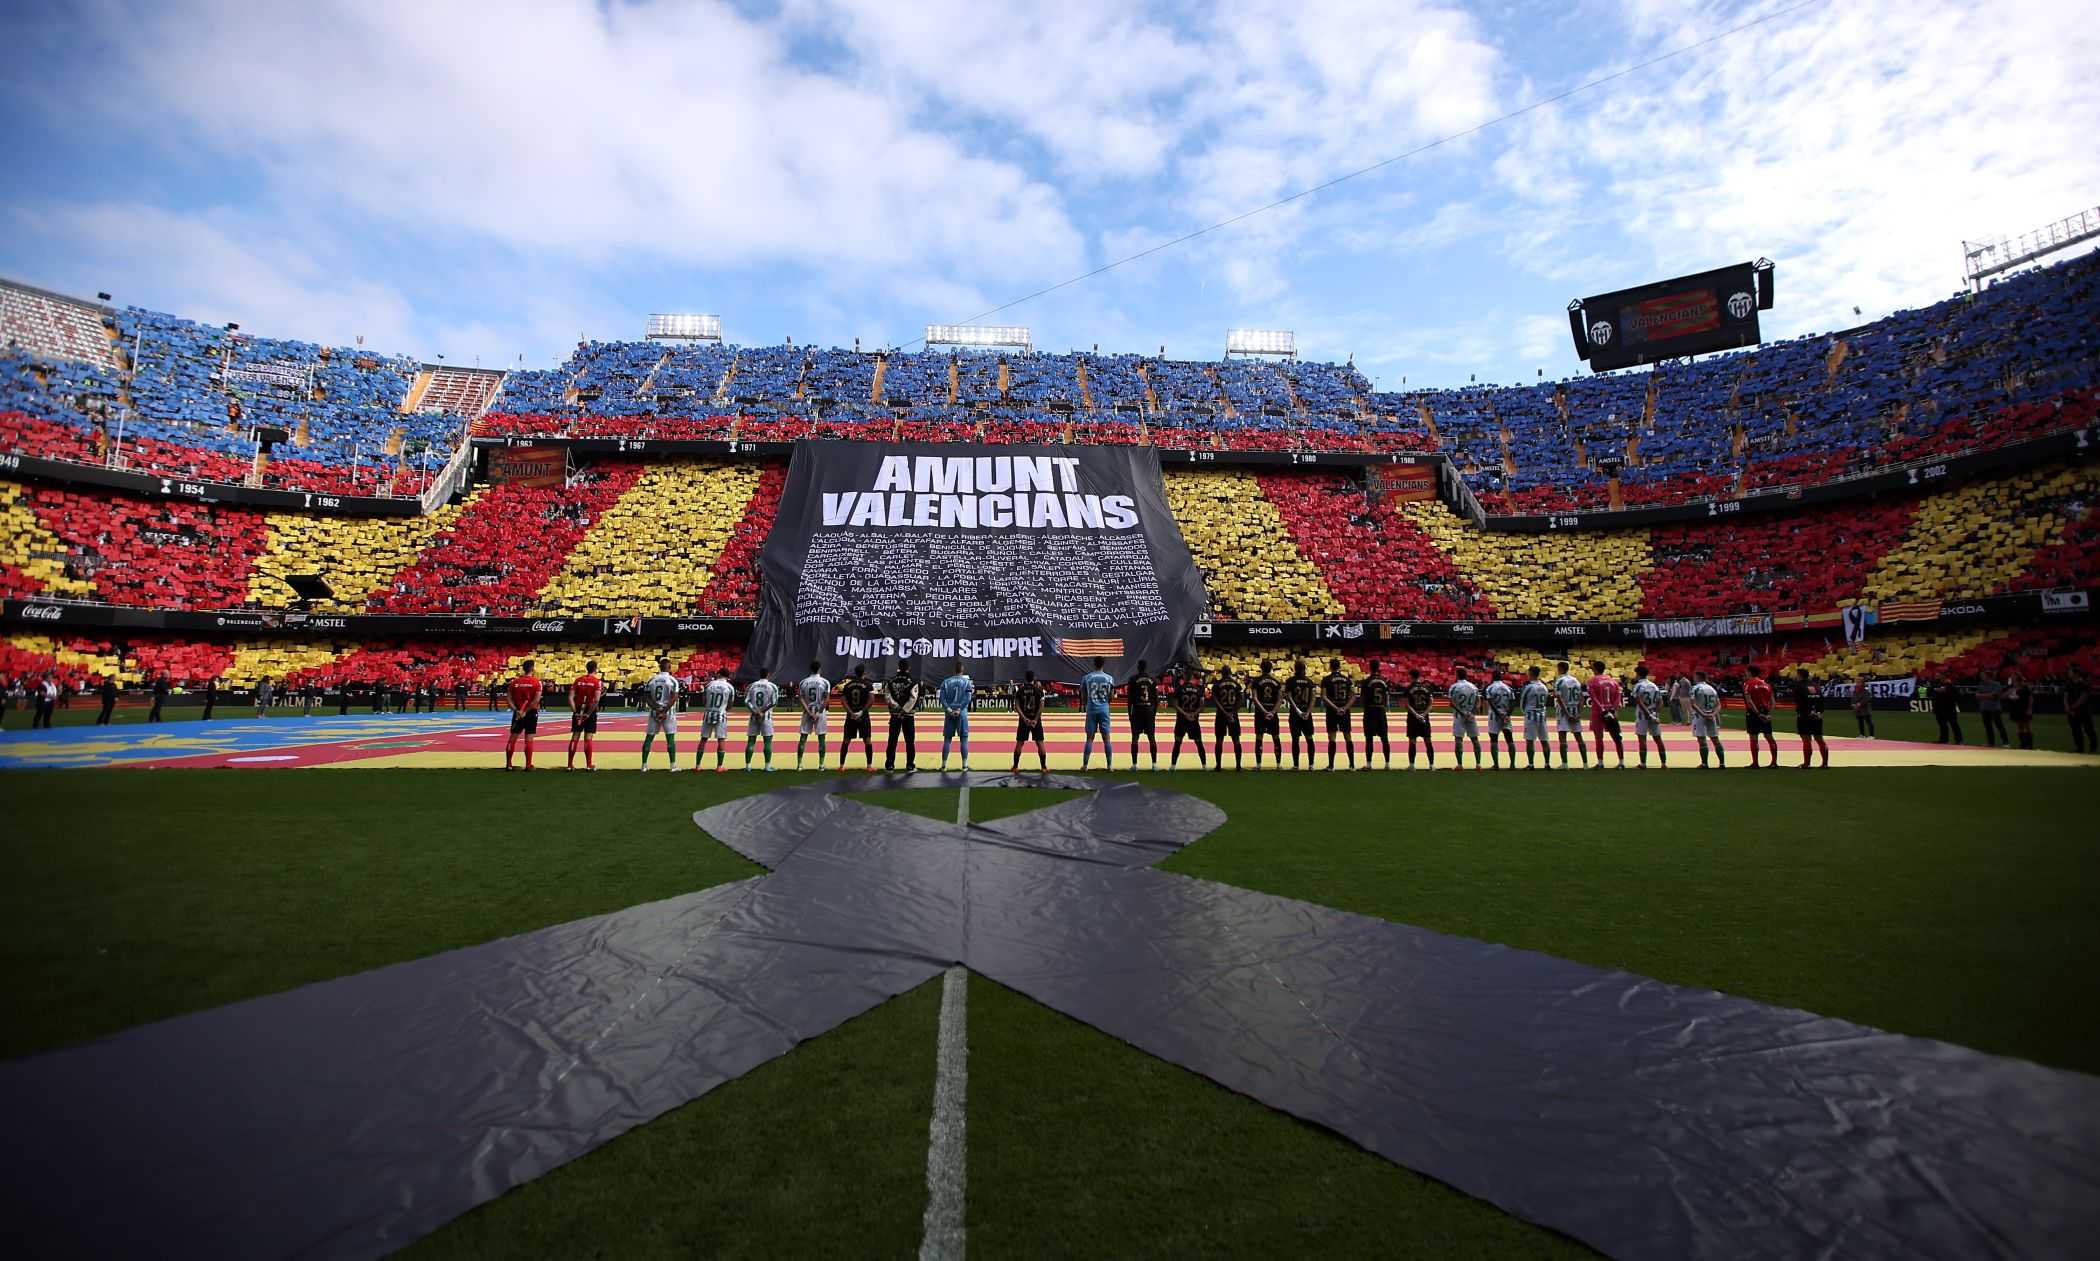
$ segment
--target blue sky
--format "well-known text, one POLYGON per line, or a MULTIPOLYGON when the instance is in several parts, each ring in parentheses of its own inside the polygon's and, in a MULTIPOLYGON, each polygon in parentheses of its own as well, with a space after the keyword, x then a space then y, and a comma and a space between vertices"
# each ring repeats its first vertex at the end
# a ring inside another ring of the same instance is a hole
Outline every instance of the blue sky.
MULTIPOLYGON (((0 87, 9 180, 0 192, 0 275, 288 336, 494 365, 550 366, 578 337, 637 338, 649 311, 718 312, 732 341, 894 344, 1200 226, 1440 137, 1794 2, 1137 4, 1026 0, 1004 5, 786 0, 778 4, 169 2, 10 5, 0 25, 14 71, 0 87)), ((1770 337, 1821 330, 1943 297, 1959 285, 1961 240, 2022 231, 2100 203, 2100 42, 2087 1, 1829 1, 1002 314, 1049 349, 1084 347, 1215 358, 1227 327, 1292 328, 1306 356, 1354 360, 1385 389, 1575 373, 1563 309, 1570 297, 1763 255, 1780 266, 1770 337)))

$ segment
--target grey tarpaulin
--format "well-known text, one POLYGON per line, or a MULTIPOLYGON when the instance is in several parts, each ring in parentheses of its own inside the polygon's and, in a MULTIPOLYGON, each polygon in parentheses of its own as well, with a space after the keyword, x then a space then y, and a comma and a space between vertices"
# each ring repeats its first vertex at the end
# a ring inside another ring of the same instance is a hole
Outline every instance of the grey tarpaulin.
POLYGON ((700 893, 134 1030, 97 1043, 0 1065, 0 1105, 16 1124, 5 1181, 11 1237, 80 1253, 367 1256, 385 1251, 787 1050, 958 962, 1143 1048, 1528 1218, 1622 1256, 2038 1256, 2081 1252, 2100 1229, 2100 1080, 1147 869, 1223 821, 1208 802, 1129 785, 967 829, 842 799, 842 789, 958 783, 958 777, 873 776, 786 790, 700 811, 699 824, 773 873, 700 893))

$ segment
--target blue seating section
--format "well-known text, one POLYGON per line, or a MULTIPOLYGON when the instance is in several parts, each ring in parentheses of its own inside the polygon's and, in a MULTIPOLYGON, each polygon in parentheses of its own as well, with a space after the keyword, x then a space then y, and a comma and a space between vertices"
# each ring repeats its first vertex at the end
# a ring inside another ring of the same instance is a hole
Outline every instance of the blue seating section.
POLYGON ((1210 364, 1155 360, 1146 361, 1145 368, 1158 408, 1171 417, 1174 424, 1188 426, 1197 417, 1221 416, 1223 410, 1218 406, 1219 388, 1209 375, 1210 364))
POLYGON ((886 401, 892 405, 946 405, 950 400, 950 356, 943 353, 922 352, 918 353, 892 353, 888 355, 883 378, 883 391, 886 401))
POLYGON ((1007 356, 1008 376, 1007 400, 1029 408, 1042 409, 1057 403, 1078 409, 1083 403, 1078 371, 1080 359, 1075 355, 1052 355, 1032 352, 1007 356))
POLYGON ((835 403, 865 409, 872 403, 875 370, 878 359, 876 354, 836 349, 811 351, 804 379, 804 393, 806 398, 818 403, 835 403))
MULTIPOLYGON (((637 416, 661 432, 727 434, 742 416, 762 435, 855 438, 902 432, 931 439, 975 433, 1017 440, 1136 440, 1137 426, 1166 443, 1266 449, 1445 450, 1493 512, 1663 500, 1830 479, 1867 467, 2017 439, 2091 414, 2082 392, 2100 388, 2100 256, 2088 255, 1860 327, 1647 370, 1502 387, 1376 394, 1350 364, 1244 359, 1205 363, 1116 354, 942 349, 910 353, 700 343, 582 342, 560 367, 507 374, 489 431, 532 435, 539 415, 567 418, 594 433, 620 433, 637 416)), ((0 408, 79 431, 105 450, 119 416, 127 437, 246 461, 257 425, 280 426, 295 436, 273 459, 296 477, 301 463, 330 469, 450 454, 461 432, 458 417, 400 412, 419 368, 411 359, 253 335, 130 307, 106 313, 122 368, 36 359, 13 347, 0 358, 0 408)))

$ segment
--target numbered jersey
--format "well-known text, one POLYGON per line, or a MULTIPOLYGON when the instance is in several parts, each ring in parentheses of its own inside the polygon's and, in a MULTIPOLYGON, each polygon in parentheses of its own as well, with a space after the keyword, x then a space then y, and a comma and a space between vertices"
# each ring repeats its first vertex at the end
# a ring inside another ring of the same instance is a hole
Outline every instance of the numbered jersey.
POLYGON ((760 679, 753 682, 746 690, 745 701, 747 707, 753 714, 764 714, 773 710, 780 698, 780 690, 777 684, 767 679, 760 679))
POLYGON ((1447 694, 1453 713, 1461 718, 1472 718, 1477 710, 1480 696, 1479 688, 1467 680, 1462 679, 1453 683, 1447 694))
POLYGON ((667 672, 659 672, 644 683, 642 690, 646 705, 658 712, 667 711, 675 705, 679 694, 679 686, 675 678, 667 672))
POLYGON ((1632 690, 1632 696, 1636 709, 1641 713, 1652 717, 1656 714, 1663 697, 1662 689, 1651 680, 1641 679, 1636 682, 1632 690))
POLYGON ((1527 682, 1521 693, 1520 702, 1522 710, 1527 716, 1543 719, 1549 703, 1550 693, 1548 687, 1541 681, 1534 679, 1527 682))
POLYGON ((1101 671, 1092 671, 1081 679, 1081 692, 1086 705, 1094 709, 1107 709, 1113 697, 1115 684, 1111 676, 1101 671))
POLYGON ((812 712, 821 710, 826 704, 831 691, 831 682, 819 674, 813 674, 800 681, 797 685, 797 691, 803 705, 812 712))
POLYGON ((1701 715, 1712 716, 1718 712, 1720 701, 1719 694, 1710 684, 1702 682, 1695 685, 1691 690, 1690 699, 1693 709, 1701 715))
POLYGON ((718 716, 726 714, 735 697, 735 690, 729 680, 718 678, 707 685, 703 692, 703 705, 706 713, 718 716))
POLYGON ((1485 690, 1485 699, 1490 713, 1497 718, 1508 718, 1516 701, 1516 693, 1507 682, 1498 679, 1485 690))
POLYGON ((1582 712, 1586 690, 1583 684, 1571 674, 1565 674, 1557 677, 1553 685, 1555 699, 1561 713, 1570 718, 1579 717, 1582 712))

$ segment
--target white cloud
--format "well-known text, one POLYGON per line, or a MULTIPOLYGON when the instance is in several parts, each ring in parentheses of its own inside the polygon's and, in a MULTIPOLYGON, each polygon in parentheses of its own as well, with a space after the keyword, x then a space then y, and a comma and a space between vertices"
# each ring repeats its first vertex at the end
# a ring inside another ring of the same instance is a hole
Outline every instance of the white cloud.
MULTIPOLYGON (((1624 242, 1612 264, 1595 263, 1590 291, 1637 278, 1643 261, 1656 277, 1764 255, 1778 262, 1781 299, 1767 332, 1809 331, 1849 325, 1855 304, 1871 315, 1937 300, 1959 286, 1959 241, 2025 229, 2091 205, 2100 182, 2100 94, 2091 89, 2091 70, 2100 60, 2100 36, 2076 6, 2042 0, 1959 6, 1908 0, 1853 0, 1807 9, 1533 117, 1517 133, 1496 168, 1504 186, 1522 203, 1554 216, 1557 229, 1529 240, 1527 262, 1562 279, 1576 261, 1568 245, 1605 236, 1624 242)), ((1650 3, 1627 17, 1629 61, 1689 40, 1741 18, 1650 3)))

